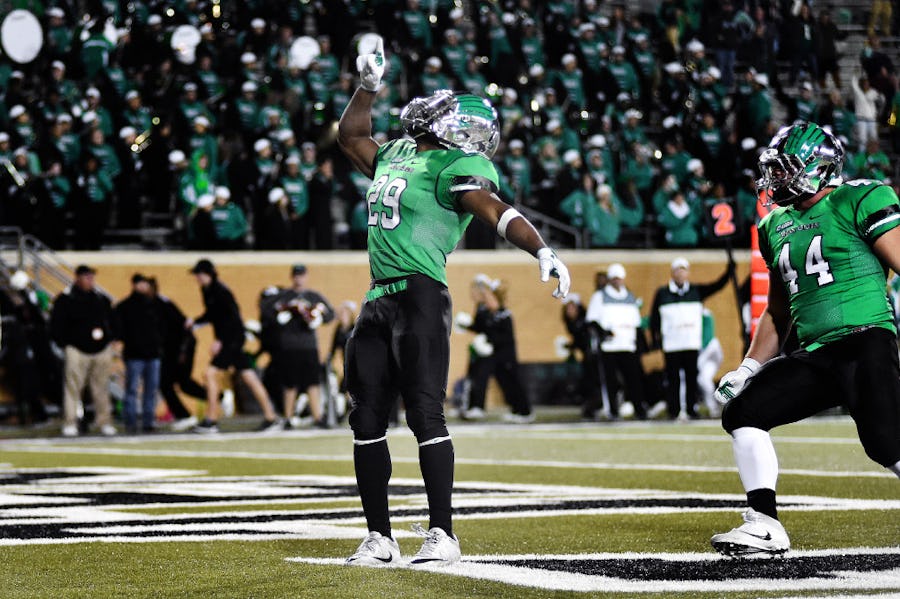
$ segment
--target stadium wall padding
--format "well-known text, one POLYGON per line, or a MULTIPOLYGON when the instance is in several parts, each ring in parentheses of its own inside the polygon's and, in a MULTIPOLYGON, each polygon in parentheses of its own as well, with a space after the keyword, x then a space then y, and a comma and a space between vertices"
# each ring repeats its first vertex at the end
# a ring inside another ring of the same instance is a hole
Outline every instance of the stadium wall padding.
MULTIPOLYGON (((222 281, 234 292, 245 320, 259 318, 257 303, 261 290, 270 285, 289 286, 291 264, 304 263, 309 267, 308 287, 319 291, 335 305, 348 299, 360 304, 369 283, 367 256, 362 252, 246 252, 201 254, 186 252, 105 252, 100 253, 64 252, 60 256, 71 265, 86 263, 98 268, 97 281, 117 300, 129 294, 131 274, 137 272, 158 277, 162 294, 173 299, 189 317, 195 317, 202 312, 201 292, 188 270, 200 257, 208 257, 216 264, 222 281)), ((537 261, 525 253, 514 250, 453 252, 448 261, 448 281, 454 302, 453 311, 474 311, 468 287, 475 274, 482 273, 504 281, 509 290, 507 304, 513 312, 520 360, 524 362, 560 362, 554 351, 554 338, 566 334, 562 319, 562 304, 551 296, 553 285, 540 283, 537 261)), ((594 290, 595 273, 614 262, 621 262, 627 270, 626 284, 644 301, 642 316, 649 313, 655 289, 668 282, 670 263, 677 256, 685 256, 691 263, 691 280, 698 283, 709 282, 720 276, 727 264, 724 250, 587 251, 563 250, 558 252, 572 273, 572 291, 580 294, 586 305, 594 290)), ((717 333, 726 354, 720 375, 740 361, 742 349, 741 330, 733 289, 730 285, 705 302, 715 315, 717 333)), ((470 334, 454 333, 451 338, 450 384, 465 373, 470 334)), ((198 331, 198 347, 194 373, 200 378, 209 358, 208 350, 213 334, 208 326, 198 331)), ((319 329, 320 352, 324 356, 331 346, 333 323, 319 329)), ((737 251, 738 281, 742 282, 748 273, 749 251, 737 251)), ((661 355, 657 350, 644 357, 647 368, 661 368, 661 355)))

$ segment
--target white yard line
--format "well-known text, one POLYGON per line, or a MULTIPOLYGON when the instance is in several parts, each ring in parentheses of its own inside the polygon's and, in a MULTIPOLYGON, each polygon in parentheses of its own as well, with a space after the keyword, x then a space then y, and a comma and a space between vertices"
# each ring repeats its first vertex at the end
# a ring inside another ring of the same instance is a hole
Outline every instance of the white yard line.
MULTIPOLYGON (((147 457, 272 460, 299 462, 352 462, 352 454, 348 451, 341 455, 303 455, 239 451, 198 451, 163 449, 145 449, 114 447, 83 447, 67 444, 48 444, 30 445, 23 442, 3 449, 9 453, 34 453, 147 457)), ((736 471, 735 466, 713 466, 662 464, 639 464, 607 463, 533 459, 519 460, 462 458, 457 457, 455 461, 459 465, 523 467, 528 468, 543 467, 548 468, 605 470, 687 472, 710 473, 731 473, 736 471)), ((799 469, 782 469, 779 473, 783 475, 842 478, 894 478, 893 474, 886 471, 842 471, 799 469)), ((396 463, 418 464, 418 457, 394 456, 391 460, 396 463)))

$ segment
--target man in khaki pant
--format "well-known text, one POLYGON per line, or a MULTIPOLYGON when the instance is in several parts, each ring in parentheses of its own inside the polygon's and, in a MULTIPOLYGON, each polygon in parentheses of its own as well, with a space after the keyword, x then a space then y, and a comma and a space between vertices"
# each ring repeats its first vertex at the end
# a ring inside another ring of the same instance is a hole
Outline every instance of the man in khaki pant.
POLYGON ((62 429, 63 436, 73 437, 78 435, 77 406, 85 387, 89 387, 95 410, 95 424, 103 436, 112 436, 117 432, 111 421, 111 405, 108 386, 113 359, 113 348, 111 343, 115 337, 115 322, 110 300, 96 290, 94 282, 95 270, 85 265, 77 266, 74 284, 56 298, 51 316, 50 328, 53 339, 65 352, 64 422, 62 429))

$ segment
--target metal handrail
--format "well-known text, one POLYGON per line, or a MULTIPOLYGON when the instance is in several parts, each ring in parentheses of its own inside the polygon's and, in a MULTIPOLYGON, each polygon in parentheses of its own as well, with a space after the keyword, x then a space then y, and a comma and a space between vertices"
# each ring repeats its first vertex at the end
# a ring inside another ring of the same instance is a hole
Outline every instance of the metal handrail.
POLYGON ((582 249, 586 248, 585 237, 584 231, 580 229, 564 223, 529 207, 519 204, 517 208, 538 230, 543 236, 547 237, 551 230, 571 236, 574 242, 573 245, 576 249, 582 249))
MULTIPOLYGON (((66 289, 73 283, 75 267, 58 255, 54 250, 32 235, 24 233, 19 227, 0 226, 0 265, 8 276, 17 270, 22 270, 29 274, 36 288, 41 289, 55 296, 66 289), (8 260, 6 254, 15 251, 15 259, 8 260)), ((108 292, 97 284, 94 288, 102 294, 109 296, 108 292)))

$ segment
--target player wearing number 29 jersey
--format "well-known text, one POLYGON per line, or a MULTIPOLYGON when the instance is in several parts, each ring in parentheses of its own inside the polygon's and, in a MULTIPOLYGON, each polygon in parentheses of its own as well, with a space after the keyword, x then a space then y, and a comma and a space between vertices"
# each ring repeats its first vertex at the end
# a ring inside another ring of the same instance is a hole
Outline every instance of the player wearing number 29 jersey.
POLYGON ((524 217, 496 196, 498 177, 490 161, 500 141, 497 114, 488 101, 477 96, 441 90, 428 97, 414 98, 400 113, 401 124, 408 138, 379 145, 371 136, 371 110, 384 68, 383 42, 378 38, 373 52, 360 55, 357 62, 361 83, 340 119, 337 143, 357 168, 374 180, 366 196, 368 207, 368 248, 372 282, 353 332, 346 346, 345 374, 352 405, 349 419, 354 439, 354 467, 369 533, 347 564, 375 566, 396 562, 400 557, 399 546, 392 536, 388 505, 388 485, 392 468, 386 436, 388 417, 399 395, 405 404, 407 423, 419 443, 418 454, 428 502, 429 528, 413 528, 426 539, 410 564, 445 565, 460 560, 460 544, 452 529, 453 447, 443 412, 448 374, 451 306, 445 271, 447 255, 454 249, 474 215, 495 228, 499 235, 537 258, 542 280, 555 276, 560 280, 554 296, 564 298, 570 285, 567 269, 524 217))
POLYGON ((778 519, 776 504, 777 457, 768 431, 777 426, 797 421, 831 408, 844 407, 854 419, 861 442, 869 458, 900 476, 900 371, 896 333, 886 295, 887 268, 900 272, 900 203, 893 189, 876 181, 841 181, 840 176, 844 151, 839 141, 829 132, 810 122, 783 128, 759 157, 762 177, 757 184, 767 200, 779 206, 759 223, 760 250, 769 268, 769 297, 751 345, 739 368, 723 376, 714 395, 726 404, 722 416, 723 428, 732 435, 734 455, 749 506, 741 526, 711 538, 713 548, 727 555, 779 554, 789 550, 789 537, 778 519), (782 344, 793 324, 802 347, 788 355, 780 356, 782 344))
POLYGON ((398 139, 381 146, 376 153, 374 180, 366 196, 369 211, 368 248, 372 278, 377 281, 421 273, 446 285, 446 257, 456 246, 472 218, 458 203, 461 192, 482 188, 492 193, 498 190, 498 175, 492 163, 480 154, 468 154, 454 148, 417 152, 416 142, 410 139, 398 139))
POLYGON ((780 277, 790 299, 790 312, 802 347, 811 351, 866 327, 882 327, 896 334, 892 313, 886 297, 886 267, 871 250, 871 245, 884 233, 900 225, 900 207, 897 196, 890 187, 874 181, 858 180, 841 185, 807 210, 779 207, 767 215, 759 224, 760 251, 769 268, 780 277))

